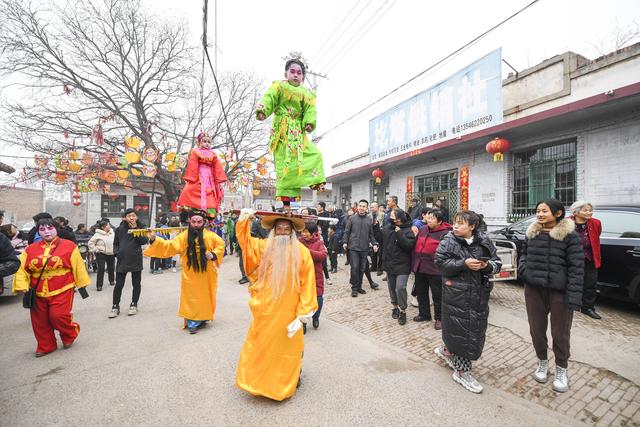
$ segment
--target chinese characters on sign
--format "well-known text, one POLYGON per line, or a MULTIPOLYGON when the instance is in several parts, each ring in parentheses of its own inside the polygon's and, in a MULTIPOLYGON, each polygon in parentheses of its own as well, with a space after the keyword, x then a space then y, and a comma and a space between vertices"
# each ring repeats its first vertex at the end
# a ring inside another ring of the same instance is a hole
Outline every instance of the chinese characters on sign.
POLYGON ((460 210, 469 210, 469 166, 463 166, 460 170, 460 210))
POLYGON ((373 119, 369 123, 369 135, 370 139, 369 152, 370 161, 375 161, 421 148, 498 124, 502 122, 501 69, 501 50, 497 49, 484 57, 462 69, 446 80, 412 97, 373 119))

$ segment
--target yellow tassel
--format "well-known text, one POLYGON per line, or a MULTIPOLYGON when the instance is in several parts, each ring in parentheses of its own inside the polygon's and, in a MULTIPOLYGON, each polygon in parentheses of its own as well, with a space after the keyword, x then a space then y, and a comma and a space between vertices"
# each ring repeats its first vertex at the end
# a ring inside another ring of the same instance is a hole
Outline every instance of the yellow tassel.
POLYGON ((298 175, 301 176, 302 174, 303 167, 302 169, 301 165, 298 169, 298 175))

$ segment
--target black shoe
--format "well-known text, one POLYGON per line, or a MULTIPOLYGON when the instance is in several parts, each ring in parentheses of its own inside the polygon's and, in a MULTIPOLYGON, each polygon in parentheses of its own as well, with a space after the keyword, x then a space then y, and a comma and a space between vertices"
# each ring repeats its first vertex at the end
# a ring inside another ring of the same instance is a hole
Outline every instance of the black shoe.
POLYGON ((337 274, 337 269, 333 269, 332 271, 331 269, 331 274, 337 274))
POLYGON ((394 319, 398 319, 399 315, 399 310, 397 307, 392 309, 392 318, 394 319))
POLYGON ((249 282, 249 279, 245 277, 241 278, 238 282, 240 284, 245 284, 249 282))
POLYGON ((418 315, 413 318, 413 321, 418 322, 431 321, 431 319, 430 317, 426 317, 419 315, 418 315))
POLYGON ((303 335, 306 335, 307 331, 307 328, 306 323, 303 322, 303 335))
POLYGON ((358 292, 354 290, 354 291, 351 292, 351 296, 353 297, 357 297, 358 296, 358 292))
POLYGON ((361 294, 366 294, 366 291, 363 289, 361 288, 356 291, 361 294))
POLYGON ((404 311, 400 311, 399 313, 398 322, 401 326, 402 325, 406 324, 406 312, 404 311))
POLYGON ((376 290, 379 288, 379 285, 374 282, 370 284, 371 289, 376 290))
POLYGON ((97 290, 98 292, 102 291, 102 286, 97 286, 97 290))
POLYGON ((319 319, 315 318, 312 319, 312 324, 314 328, 314 329, 318 329, 319 325, 319 319))
POLYGON ((589 309, 582 309, 581 312, 586 315, 592 318, 592 319, 599 320, 603 318, 592 308, 587 308, 589 309))

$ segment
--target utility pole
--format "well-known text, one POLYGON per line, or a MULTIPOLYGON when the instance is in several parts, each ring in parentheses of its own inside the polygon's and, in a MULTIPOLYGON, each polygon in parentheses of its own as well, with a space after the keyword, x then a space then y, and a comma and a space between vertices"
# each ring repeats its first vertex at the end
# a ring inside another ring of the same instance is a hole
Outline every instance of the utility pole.
MULTIPOLYGON (((317 77, 328 80, 328 77, 325 75, 311 71, 312 70, 307 70, 308 75, 312 76, 312 80, 310 83, 311 88, 314 92, 317 91, 317 77)), ((317 204, 317 190, 312 190, 312 200, 314 208, 317 204)), ((316 129, 314 129, 311 136, 312 141, 316 140, 315 139, 316 129)))

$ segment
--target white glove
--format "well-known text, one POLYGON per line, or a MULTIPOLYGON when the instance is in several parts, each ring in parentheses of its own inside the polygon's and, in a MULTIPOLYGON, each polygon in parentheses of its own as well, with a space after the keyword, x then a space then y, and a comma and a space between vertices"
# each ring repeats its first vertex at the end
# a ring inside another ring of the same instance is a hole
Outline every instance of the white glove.
POLYGON ((311 312, 305 315, 299 316, 292 322, 287 326, 287 334, 289 338, 292 338, 299 329, 302 328, 302 323, 307 323, 313 316, 315 312, 312 310, 311 312))
POLYGON ((241 212, 239 217, 238 219, 239 221, 243 221, 249 218, 253 219, 255 211, 253 209, 249 208, 244 208, 239 212, 241 212))

